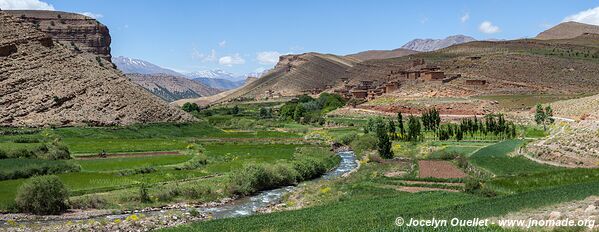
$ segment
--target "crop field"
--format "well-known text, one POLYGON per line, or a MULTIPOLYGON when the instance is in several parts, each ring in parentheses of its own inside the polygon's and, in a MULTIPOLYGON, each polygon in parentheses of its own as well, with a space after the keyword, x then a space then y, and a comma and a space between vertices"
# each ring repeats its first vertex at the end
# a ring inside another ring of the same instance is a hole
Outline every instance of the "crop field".
MULTIPOLYGON (((17 170, 22 171, 27 169, 14 165, 24 163, 28 166, 35 167, 46 165, 55 168, 62 164, 74 164, 82 170, 71 173, 58 174, 59 178, 65 183, 73 196, 96 193, 107 193, 123 191, 129 194, 136 194, 139 183, 154 184, 176 182, 200 178, 211 175, 222 175, 242 167, 249 163, 275 163, 281 160, 292 160, 298 147, 305 147, 305 145, 297 144, 249 144, 227 143, 207 143, 203 145, 205 150, 204 155, 208 158, 208 163, 197 168, 191 169, 175 169, 179 166, 193 159, 195 155, 160 155, 85 159, 62 161, 54 161, 34 160, 34 161, 18 159, 8 159, 0 160, 0 166, 3 171, 17 170), (138 173, 122 174, 126 171, 141 170, 145 168, 152 168, 156 170, 145 173, 138 173)), ((13 202, 18 187, 25 179, 0 181, 0 211, 8 209, 13 202)))
POLYGON ((81 170, 85 172, 103 172, 137 168, 148 167, 155 167, 180 163, 190 160, 194 156, 190 155, 164 155, 160 156, 136 157, 124 158, 126 157, 113 158, 101 158, 93 159, 79 160, 73 161, 81 166, 81 170))
POLYGON ((471 155, 469 159, 473 164, 498 176, 505 176, 522 174, 527 173, 535 173, 561 169, 556 167, 540 164, 521 156, 510 157, 508 154, 516 149, 525 142, 521 140, 510 140, 502 142, 481 149, 471 155))
MULTIPOLYGON (((510 212, 531 208, 537 208, 553 204, 583 199, 596 193, 599 189, 599 181, 595 180, 580 184, 570 184, 514 194, 487 198, 462 193, 438 192, 404 193, 389 189, 373 183, 372 171, 378 170, 370 165, 349 180, 341 181, 326 186, 332 190, 330 194, 334 196, 337 191, 346 193, 341 199, 333 197, 328 203, 298 210, 278 212, 238 218, 225 219, 194 223, 190 225, 181 226, 163 231, 208 231, 224 229, 228 231, 362 231, 380 230, 387 231, 401 229, 393 224, 396 217, 429 219, 433 217, 438 218, 484 218, 500 216, 510 212)), ((480 231, 505 231, 500 228, 480 228, 480 231)), ((426 231, 445 231, 449 228, 427 228, 426 231)), ((414 231, 422 231, 421 227, 414 231)), ((407 228, 401 228, 402 232, 407 228)), ((374 177, 375 180, 381 177, 374 177)))

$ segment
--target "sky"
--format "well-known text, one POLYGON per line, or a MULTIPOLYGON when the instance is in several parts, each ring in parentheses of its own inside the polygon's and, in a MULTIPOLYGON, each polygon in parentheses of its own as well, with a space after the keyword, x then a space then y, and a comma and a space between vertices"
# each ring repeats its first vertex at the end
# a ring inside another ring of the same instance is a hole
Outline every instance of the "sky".
POLYGON ((241 1, 223 0, 215 1, 169 0, 0 0, 0 9, 41 9, 82 13, 95 18, 110 28, 112 55, 143 59, 158 65, 182 72, 220 69, 237 74, 242 74, 269 69, 275 65, 280 55, 293 53, 316 52, 342 55, 375 49, 396 49, 414 38, 444 38, 451 35, 461 34, 471 36, 477 39, 513 39, 533 37, 540 32, 564 21, 576 21, 599 25, 599 1, 579 0, 550 1, 532 0, 523 1, 519 0, 453 1, 432 0, 406 1, 382 0, 373 1, 331 0, 278 1, 272 0, 241 1))

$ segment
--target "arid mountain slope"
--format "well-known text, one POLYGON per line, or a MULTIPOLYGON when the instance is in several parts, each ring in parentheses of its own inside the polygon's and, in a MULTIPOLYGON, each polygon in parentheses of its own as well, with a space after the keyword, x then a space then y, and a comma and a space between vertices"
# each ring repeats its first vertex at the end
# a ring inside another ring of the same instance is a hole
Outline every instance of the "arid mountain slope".
POLYGON ((323 89, 328 85, 333 85, 340 81, 341 77, 345 76, 346 70, 358 62, 356 59, 326 54, 312 53, 304 53, 306 54, 281 56, 280 60, 273 70, 270 71, 255 81, 251 82, 236 90, 220 100, 225 101, 243 98, 250 99, 274 96, 292 96, 301 94, 312 89, 323 89))
POLYGON ((399 49, 389 50, 372 50, 361 52, 354 54, 347 55, 347 57, 354 58, 361 61, 377 59, 387 59, 392 58, 401 57, 417 53, 419 52, 417 51, 401 48, 397 48, 399 49))
POLYGON ((110 61, 111 57, 110 48, 111 38, 107 27, 94 19, 83 15, 72 13, 56 11, 20 10, 2 11, 21 20, 31 23, 34 27, 51 36, 56 41, 76 51, 86 52, 98 55, 110 61))
POLYGON ((565 22, 557 25, 547 30, 542 32, 534 38, 542 40, 561 39, 568 39, 577 37, 585 33, 599 34, 599 26, 581 23, 575 22, 565 22))
POLYGON ((428 65, 437 66, 447 74, 461 74, 462 78, 452 81, 447 85, 453 85, 457 88, 469 90, 474 94, 531 93, 566 93, 570 94, 595 93, 599 91, 599 67, 597 63, 599 59, 599 37, 584 35, 570 40, 522 40, 491 42, 487 41, 477 41, 453 46, 432 52, 420 53, 404 57, 381 60, 373 60, 362 62, 347 70, 350 82, 355 83, 360 80, 383 80, 389 77, 393 78, 398 71, 410 69, 414 60, 424 60, 428 65), (468 85, 463 82, 470 79, 487 81, 487 85, 468 85))
POLYGON ((119 71, 113 68, 111 63, 93 54, 75 52, 61 44, 54 43, 50 36, 36 29, 33 25, 25 23, 14 17, 0 11, 0 125, 7 126, 81 125, 116 125, 157 122, 186 122, 195 120, 192 116, 168 104, 130 81, 119 71))
POLYGON ((222 91, 207 86, 192 80, 182 77, 173 76, 164 74, 145 75, 143 74, 127 74, 128 78, 135 83, 143 87, 152 93, 169 102, 175 101, 180 99, 195 98, 217 94, 222 91))

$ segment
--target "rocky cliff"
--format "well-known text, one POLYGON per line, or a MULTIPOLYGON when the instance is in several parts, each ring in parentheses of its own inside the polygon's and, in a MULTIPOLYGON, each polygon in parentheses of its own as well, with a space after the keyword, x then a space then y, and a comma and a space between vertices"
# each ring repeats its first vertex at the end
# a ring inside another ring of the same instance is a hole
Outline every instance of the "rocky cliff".
POLYGON ((123 125, 139 123, 166 122, 186 122, 195 121, 195 118, 146 91, 130 81, 108 61, 89 53, 78 53, 59 43, 54 42, 49 35, 40 31, 33 25, 0 11, 0 126, 8 126, 85 125, 123 125))
POLYGON ((86 16, 73 13, 54 11, 20 10, 3 11, 3 12, 30 24, 37 29, 51 36, 56 41, 76 51, 87 52, 100 56, 109 61, 111 60, 110 46, 111 40, 108 28, 96 20, 86 16))

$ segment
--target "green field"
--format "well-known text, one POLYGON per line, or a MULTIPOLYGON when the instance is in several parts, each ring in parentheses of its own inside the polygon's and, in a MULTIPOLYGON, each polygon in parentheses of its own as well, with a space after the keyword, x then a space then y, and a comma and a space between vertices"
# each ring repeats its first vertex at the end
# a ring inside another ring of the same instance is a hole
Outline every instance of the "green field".
POLYGON ((507 176, 528 173, 536 173, 561 169, 556 167, 540 164, 521 156, 511 157, 507 155, 522 145, 525 142, 521 140, 509 140, 502 142, 480 149, 469 157, 469 161, 476 166, 481 168, 497 176, 507 176))
POLYGON ((81 170, 85 172, 101 172, 121 170, 138 168, 147 167, 155 167, 180 163, 190 160, 194 156, 190 155, 163 155, 161 156, 135 157, 119 158, 103 158, 93 159, 79 160, 73 161, 81 166, 81 170))
MULTIPOLYGON (((208 164, 189 170, 175 170, 176 165, 183 164, 192 159, 194 155, 169 155, 138 157, 104 158, 64 161, 35 161, 41 163, 52 162, 73 163, 81 166, 81 172, 73 173, 57 174, 69 189, 72 195, 76 196, 85 194, 102 193, 108 198, 114 198, 115 202, 123 201, 127 203, 127 198, 119 195, 132 196, 138 193, 137 186, 142 182, 151 185, 165 184, 195 179, 211 175, 225 175, 229 172, 240 168, 246 163, 276 163, 281 161, 293 159, 298 148, 307 146, 299 144, 248 144, 226 143, 208 143, 203 146, 205 150, 204 154, 208 159, 208 164), (154 166, 158 171, 128 175, 121 175, 120 171, 129 170, 154 166), (112 190, 122 190, 123 194, 112 190)), ((0 211, 8 209, 13 203, 17 188, 25 179, 0 181, 0 211)), ((0 160, 0 165, 4 164, 8 167, 16 162, 12 160, 0 160)), ((136 203, 126 205, 130 207, 135 207, 136 203)), ((214 186, 220 186, 217 182, 214 186)))
MULTIPOLYGON (((338 191, 345 193, 340 197, 334 197, 327 203, 299 210, 287 211, 229 219, 224 219, 195 223, 162 231, 212 231, 216 230, 235 231, 384 231, 394 230, 403 231, 410 228, 396 227, 394 223, 396 217, 429 219, 433 217, 450 219, 454 217, 465 219, 475 218, 485 218, 503 215, 510 212, 531 208, 536 208, 559 203, 582 199, 595 194, 599 189, 599 181, 595 179, 586 183, 578 183, 540 189, 539 190, 488 198, 474 196, 469 194, 440 192, 404 193, 389 189, 379 184, 375 184, 376 180, 383 177, 373 177, 373 172, 380 169, 369 166, 360 171, 358 175, 350 177, 350 180, 342 180, 327 185, 332 191, 332 196, 338 191)), ((432 228, 420 227, 411 229, 417 231, 445 231, 453 228, 432 228)), ((498 227, 479 228, 484 231, 504 231, 498 227)))

